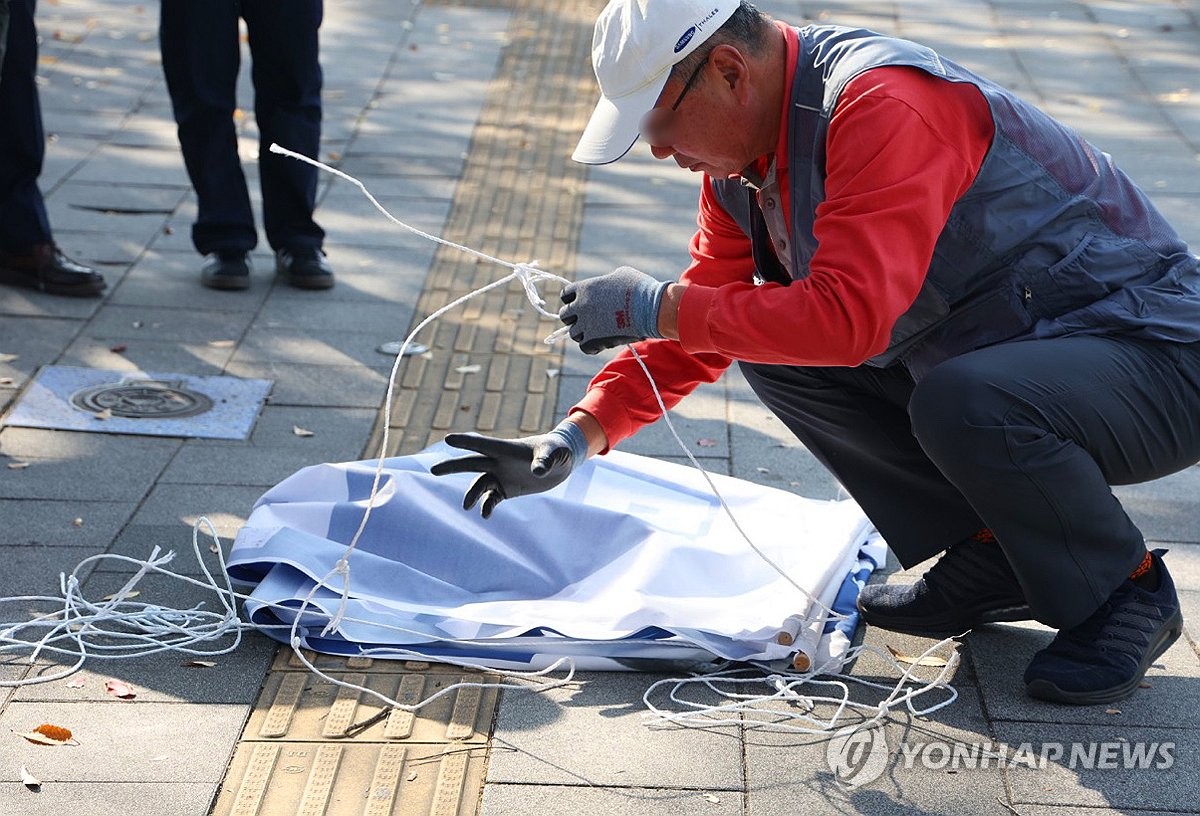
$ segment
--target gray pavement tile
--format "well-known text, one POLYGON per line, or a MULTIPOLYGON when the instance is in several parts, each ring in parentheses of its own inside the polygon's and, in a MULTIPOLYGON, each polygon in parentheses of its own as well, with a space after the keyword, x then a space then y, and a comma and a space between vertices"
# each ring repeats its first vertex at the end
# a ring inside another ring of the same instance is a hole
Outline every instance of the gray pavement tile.
MULTIPOLYGON (((337 326, 337 330, 329 333, 334 335, 361 333, 389 337, 411 320, 412 307, 386 302, 358 302, 316 301, 299 298, 268 299, 252 327, 257 331, 276 329, 302 331, 311 336, 318 332, 328 332, 330 326, 337 326)), ((375 363, 375 358, 368 358, 375 363)))
MULTIPOLYGON (((29 596, 61 598, 60 576, 75 574, 79 580, 86 580, 94 568, 95 563, 81 564, 88 558, 99 553, 98 549, 75 547, 6 547, 4 555, 4 570, 0 572, 0 598, 7 599, 29 596)), ((0 615, 11 623, 28 620, 32 609, 37 615, 49 611, 41 604, 23 601, 7 601, 0 605, 0 615)), ((10 650, 7 654, 30 654, 19 650, 10 650)))
POLYGON ((729 432, 734 455, 734 476, 794 492, 809 498, 820 499, 846 498, 833 476, 791 433, 762 403, 730 400, 728 407, 730 417, 729 432))
POLYGON ((69 728, 80 745, 52 748, 10 738, 0 742, 0 781, 19 781, 19 767, 24 764, 44 782, 162 782, 183 783, 220 779, 236 742, 249 706, 208 703, 203 704, 138 702, 112 698, 104 702, 12 702, 5 711, 6 724, 21 732, 46 722, 69 728))
POLYGON ((1170 573, 1178 591, 1191 591, 1200 592, 1200 545, 1188 543, 1175 543, 1159 544, 1151 540, 1147 546, 1152 549, 1160 546, 1167 549, 1167 553, 1164 557, 1164 562, 1170 573))
MULTIPOLYGON (((201 530, 198 537, 199 556, 193 544, 193 533, 191 529, 182 525, 153 525, 131 524, 126 526, 107 549, 108 553, 141 561, 148 558, 157 546, 160 550, 160 556, 172 551, 176 556, 165 567, 178 574, 207 579, 201 566, 201 559, 211 575, 221 581, 221 560, 215 552, 213 539, 207 529, 201 530)), ((118 572, 128 575, 130 568, 129 562, 116 559, 104 559, 96 562, 95 567, 96 572, 118 572)), ((222 556, 227 555, 232 545, 232 537, 222 537, 220 541, 222 556)))
MULTIPOLYGON (((315 365, 283 362, 243 362, 235 360, 226 368, 230 376, 271 379, 274 383, 268 403, 272 405, 325 406, 376 408, 382 405, 387 387, 388 369, 366 368, 360 365, 315 365)), ((385 356, 379 356, 390 367, 385 356)))
POLYGON ((125 305, 107 304, 90 323, 85 335, 96 338, 128 341, 149 340, 199 344, 213 342, 224 343, 239 339, 250 324, 253 316, 249 312, 220 309, 201 309, 185 301, 173 306, 125 305))
POLYGON ((176 440, 161 440, 159 445, 140 444, 128 445, 122 444, 123 437, 114 436, 112 442, 87 453, 46 456, 9 454, 7 464, 26 464, 22 469, 9 471, 0 483, 0 498, 66 501, 84 491, 90 501, 109 500, 136 503, 146 494, 180 445, 176 440))
POLYGON ((511 816, 534 813, 544 816, 574 816, 603 813, 607 816, 682 816, 701 812, 713 816, 740 816, 743 812, 743 795, 741 791, 669 790, 646 788, 591 786, 583 787, 491 783, 485 787, 479 816, 511 816))
POLYGON ((261 487, 248 486, 173 484, 160 484, 155 487, 132 518, 133 524, 167 526, 178 524, 190 528, 202 515, 215 525, 218 535, 229 537, 235 534, 244 522, 253 504, 262 493, 261 487))
POLYGON ((252 254, 251 288, 245 291, 218 291, 203 287, 200 282, 200 269, 204 259, 192 249, 190 243, 179 247, 178 251, 149 250, 136 261, 120 283, 108 297, 108 304, 135 307, 193 308, 206 311, 257 312, 268 294, 274 276, 272 256, 261 253, 252 254))
POLYGON ((97 434, 73 431, 10 426, 0 431, 0 454, 12 457, 35 456, 50 458, 63 458, 71 456, 100 456, 115 446, 136 449, 147 449, 152 451, 165 448, 176 449, 180 443, 172 440, 142 436, 97 434))
POLYGON ((99 147, 72 176, 72 180, 80 182, 111 183, 165 187, 183 189, 190 186, 179 148, 164 148, 132 147, 107 144, 99 147))
MULTIPOLYGON (((416 250, 420 243, 429 241, 394 223, 380 211, 356 188, 351 187, 345 190, 334 189, 322 199, 315 217, 326 231, 328 240, 359 247, 390 249, 398 254, 416 250)), ((395 179, 377 179, 366 187, 379 203, 393 218, 418 230, 435 235, 441 235, 452 204, 447 196, 453 189, 444 184, 440 196, 429 198, 396 197, 391 190, 407 188, 408 183, 397 184, 395 179)))
POLYGON ((15 359, 0 361, 0 377, 11 378, 13 387, 21 387, 30 376, 41 366, 53 363, 62 350, 81 329, 83 324, 77 320, 43 317, 4 316, 0 321, 0 355, 16 355, 15 359))
MULTIPOLYGON (((173 652, 111 660, 90 660, 68 678, 22 686, 16 691, 15 701, 28 703, 45 702, 108 704, 113 698, 104 687, 109 678, 124 681, 135 689, 137 703, 253 704, 279 643, 255 632, 246 632, 235 652, 222 655, 195 655, 173 652), (204 661, 216 663, 211 667, 187 666, 188 661, 204 661)), ((57 676, 65 667, 58 662, 43 663, 30 669, 26 679, 57 676)), ((218 642, 222 646, 233 644, 230 637, 218 642)), ((60 657, 68 666, 74 662, 60 657)))
POLYGON ((1011 813, 998 800, 1007 801, 1002 772, 994 759, 986 768, 978 760, 981 750, 995 750, 993 736, 975 691, 960 688, 960 697, 954 704, 921 718, 895 711, 888 719, 881 733, 866 744, 867 759, 850 765, 869 777, 872 770, 880 774, 872 781, 858 780, 858 787, 847 790, 836 780, 830 759, 839 744, 825 735, 794 735, 748 732, 746 752, 750 813, 767 815, 790 816, 797 813, 854 812, 877 814, 908 814, 1011 813), (958 744, 975 751, 975 764, 940 762, 944 751, 958 744), (871 761, 886 749, 886 760, 871 761))
POLYGON ((1108 706, 1066 706, 1036 700, 1025 695, 1022 675, 1033 654, 1051 641, 1054 631, 1033 622, 1017 624, 998 624, 977 630, 968 636, 977 674, 990 717, 997 723, 1004 721, 1090 725, 1124 729, 1133 727, 1200 728, 1200 712, 1193 702, 1200 687, 1200 660, 1185 639, 1181 639, 1152 666, 1144 679, 1149 688, 1139 688, 1130 697, 1108 706))
POLYGON ((114 233, 84 232, 55 228, 55 238, 64 253, 76 260, 95 267, 104 275, 110 290, 121 282, 128 266, 141 256, 145 248, 145 241, 114 233))
POLYGON ((504 783, 689 788, 701 790, 741 790, 743 782, 740 739, 734 734, 651 728, 643 724, 641 695, 658 675, 612 673, 579 675, 580 686, 541 693, 505 692, 500 702, 487 781, 504 783))
MULTIPOLYGON (((336 286, 317 294, 278 285, 271 293, 272 300, 301 299, 311 303, 316 295, 321 304, 344 301, 364 301, 399 304, 410 311, 421 295, 427 272, 431 265, 437 246, 421 239, 418 245, 399 251, 382 248, 363 247, 340 242, 340 236, 328 235, 324 248, 336 278, 336 286)), ((408 319, 399 310, 390 334, 399 334, 408 330, 408 319)))
POLYGON ((1134 727, 1066 725, 1058 722, 1020 723, 996 722, 996 737, 1011 746, 1029 743, 1037 756, 1046 751, 1047 761, 1031 767, 1014 763, 1005 769, 1013 803, 1021 812, 1026 804, 1085 806, 1118 809, 1153 809, 1194 812, 1200 789, 1197 750, 1188 730, 1134 727), (1054 759, 1056 748, 1062 748, 1062 756, 1054 759))
MULTIPOLYGON (((915 660, 931 648, 938 646, 931 656, 935 658, 948 659, 952 651, 952 645, 939 645, 939 640, 889 631, 860 623, 861 639, 857 642, 865 648, 849 668, 850 674, 856 678, 893 685, 899 680, 905 670, 911 669, 912 677, 921 682, 933 681, 942 671, 942 666, 920 665, 898 661, 895 652, 915 660)), ((974 662, 971 657, 972 645, 969 639, 957 647, 959 659, 957 668, 948 676, 947 682, 956 688, 979 685, 974 662)), ((882 575, 877 575, 871 583, 881 580, 882 575)))
POLYGON ((16 782, 0 782, 0 800, 17 804, 23 816, 58 816, 75 811, 85 802, 87 816, 190 816, 207 812, 218 785, 212 782, 187 782, 149 783, 106 781, 102 785, 91 782, 63 782, 48 778, 39 770, 42 766, 40 755, 33 755, 28 762, 29 770, 44 782, 36 794, 16 782))
POLYGON ((4 544, 17 550, 31 545, 42 551, 46 546, 87 547, 103 549, 134 512, 137 504, 107 500, 99 501, 72 498, 60 500, 45 500, 34 502, 16 499, 0 499, 0 529, 6 530, 4 544))
POLYGON ((1196 495, 1200 495, 1200 466, 1193 466, 1170 476, 1142 484, 1116 487, 1113 491, 1146 538, 1157 541, 1200 542, 1200 529, 1197 525, 1195 510, 1196 495))
POLYGON ((290 406, 268 405, 263 409, 247 442, 222 440, 191 440, 184 444, 184 450, 221 449, 233 457, 253 447, 284 448, 313 455, 335 455, 352 451, 349 455, 356 457, 369 436, 377 411, 352 408, 303 408, 290 406), (295 434, 296 427, 311 431, 311 436, 295 434))
POLYGON ((1200 654, 1200 592, 1192 591, 1180 591, 1179 595, 1182 613, 1184 618, 1184 626, 1185 636, 1191 640, 1191 648, 1200 654))
MULTIPOLYGON (((1152 192, 1151 197, 1155 205, 1164 215, 1180 235, 1193 249, 1200 245, 1200 195, 1162 193, 1152 192)), ((1189 126, 1192 132, 1200 132, 1200 115, 1197 115, 1189 126)))
POLYGON ((67 347, 58 363, 62 365, 104 370, 170 372, 202 376, 217 376, 223 374, 225 366, 235 351, 235 347, 223 345, 229 341, 216 340, 209 343, 182 343, 135 338, 131 340, 79 337, 67 347))
POLYGON ((263 489, 274 485, 302 468, 325 461, 357 460, 362 452, 361 447, 357 450, 349 448, 326 454, 292 449, 255 447, 235 452, 218 448, 184 448, 157 480, 161 484, 219 484, 253 486, 263 489))
MULTIPOLYGON (((728 424, 724 416, 724 389, 719 383, 711 385, 702 385, 669 412, 669 418, 676 432, 694 455, 717 456, 729 456, 728 424)), ((616 449, 645 456, 684 455, 679 444, 672 435, 666 421, 661 419, 644 428, 634 436, 620 442, 616 449)))
MULTIPOLYGON (((260 316, 259 324, 249 329, 237 348, 229 367, 248 365, 277 364, 323 367, 367 366, 386 371, 391 367, 391 359, 377 352, 379 344, 395 338, 394 327, 408 323, 401 313, 391 328, 382 320, 377 320, 376 331, 349 331, 338 329, 296 326, 279 319, 264 321, 260 316)), ((285 302, 293 304, 290 310, 300 312, 307 310, 319 313, 320 309, 313 305, 291 300, 285 302)), ((405 311, 404 307, 388 306, 387 310, 397 313, 405 311)), ((350 307, 357 304, 342 302, 341 306, 350 307)), ((318 313, 311 322, 320 322, 318 313)), ((284 311, 281 307, 275 310, 276 315, 284 311)))

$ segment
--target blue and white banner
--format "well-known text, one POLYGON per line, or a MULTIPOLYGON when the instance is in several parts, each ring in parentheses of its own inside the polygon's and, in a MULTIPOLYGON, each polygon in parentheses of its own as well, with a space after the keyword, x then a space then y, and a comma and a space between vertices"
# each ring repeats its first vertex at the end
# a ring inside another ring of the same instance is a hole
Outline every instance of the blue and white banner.
MULTIPOLYGON (((502 502, 488 521, 460 506, 473 474, 432 477, 430 465, 461 452, 440 444, 415 455, 386 460, 368 523, 350 557, 349 594, 340 624, 326 636, 321 633, 342 602, 342 576, 332 575, 317 589, 297 628, 302 647, 325 653, 436 660, 450 658, 503 668, 540 668, 565 655, 588 669, 653 668, 662 662, 705 664, 721 659, 762 662, 789 661, 800 650, 819 668, 837 672, 855 620, 832 620, 811 598, 853 614, 858 587, 883 558, 884 544, 853 501, 818 501, 721 475, 710 476, 747 537, 804 591, 800 591, 751 548, 698 470, 618 451, 590 460, 554 491, 502 502)), ((302 603, 344 554, 363 518, 377 466, 376 461, 306 467, 263 494, 234 543, 227 566, 234 580, 255 585, 245 610, 251 622, 285 642, 302 603)))

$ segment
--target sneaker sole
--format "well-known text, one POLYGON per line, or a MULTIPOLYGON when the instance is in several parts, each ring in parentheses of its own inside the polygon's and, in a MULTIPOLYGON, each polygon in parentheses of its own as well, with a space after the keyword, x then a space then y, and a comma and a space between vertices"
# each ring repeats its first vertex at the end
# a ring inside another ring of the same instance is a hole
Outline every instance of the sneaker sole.
POLYGON ((858 608, 862 618, 867 624, 891 631, 919 636, 940 638, 956 636, 983 624, 1031 620, 1033 616, 1027 604, 971 611, 952 620, 945 618, 924 618, 920 619, 893 617, 877 614, 859 604, 858 608))
POLYGON ((1123 699, 1133 693, 1142 681, 1148 669, 1182 635, 1183 621, 1181 612, 1177 609, 1174 614, 1166 623, 1159 635, 1154 646, 1141 661, 1138 673, 1127 682, 1107 689, 1083 692, 1067 691, 1060 688, 1051 681, 1043 679, 1034 680, 1026 686, 1027 693, 1034 698, 1059 703, 1073 705, 1095 705, 1114 702, 1123 699))
POLYGON ((231 276, 215 276, 202 278, 202 284, 208 288, 218 290, 244 290, 249 288, 250 284, 249 275, 237 277, 231 276))

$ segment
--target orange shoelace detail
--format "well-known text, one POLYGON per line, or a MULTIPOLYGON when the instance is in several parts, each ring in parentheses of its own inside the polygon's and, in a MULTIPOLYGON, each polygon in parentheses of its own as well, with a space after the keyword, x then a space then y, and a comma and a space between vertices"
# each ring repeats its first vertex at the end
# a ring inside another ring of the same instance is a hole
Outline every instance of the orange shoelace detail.
POLYGON ((1150 552, 1147 551, 1138 568, 1130 575, 1130 579, 1135 580, 1146 574, 1151 569, 1153 562, 1150 552))

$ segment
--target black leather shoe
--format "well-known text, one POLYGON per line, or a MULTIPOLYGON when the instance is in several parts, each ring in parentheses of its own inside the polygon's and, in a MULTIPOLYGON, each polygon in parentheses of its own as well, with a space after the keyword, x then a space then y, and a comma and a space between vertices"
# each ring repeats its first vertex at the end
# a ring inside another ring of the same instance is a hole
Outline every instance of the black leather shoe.
POLYGON ((334 274, 326 260, 322 250, 315 248, 299 248, 295 249, 281 249, 276 252, 276 273, 283 278, 285 282, 294 287, 304 289, 330 289, 334 284, 334 274))
POLYGON ((106 287, 105 279, 95 270, 77 263, 66 257, 54 243, 34 245, 27 253, 20 254, 0 252, 0 283, 42 291, 52 294, 81 297, 99 296, 106 287))
POLYGON ((209 288, 221 290, 244 290, 250 286, 250 260, 245 252, 234 251, 213 253, 206 256, 205 262, 201 269, 202 284, 209 288))

